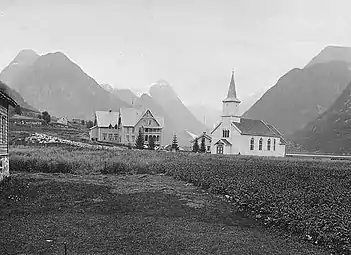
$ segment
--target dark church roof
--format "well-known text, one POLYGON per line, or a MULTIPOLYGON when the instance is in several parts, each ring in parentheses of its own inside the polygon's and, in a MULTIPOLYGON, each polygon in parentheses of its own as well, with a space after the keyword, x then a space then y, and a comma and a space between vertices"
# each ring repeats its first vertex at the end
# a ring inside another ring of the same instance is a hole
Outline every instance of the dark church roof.
POLYGON ((226 99, 223 100, 223 102, 235 102, 240 103, 241 101, 237 98, 235 85, 234 76, 234 71, 232 71, 232 74, 229 88, 228 93, 226 99))
POLYGON ((284 139, 282 134, 272 125, 267 124, 261 120, 249 119, 244 118, 240 118, 240 123, 237 122, 233 122, 233 126, 234 125, 240 130, 242 135, 262 136, 277 137, 281 139, 281 144, 286 144, 286 142, 284 139))
POLYGON ((240 130, 243 135, 265 136, 276 137, 280 137, 280 135, 276 135, 278 134, 272 130, 269 126, 261 120, 249 119, 244 118, 240 118, 240 123, 238 122, 233 122, 233 126, 234 125, 240 130))

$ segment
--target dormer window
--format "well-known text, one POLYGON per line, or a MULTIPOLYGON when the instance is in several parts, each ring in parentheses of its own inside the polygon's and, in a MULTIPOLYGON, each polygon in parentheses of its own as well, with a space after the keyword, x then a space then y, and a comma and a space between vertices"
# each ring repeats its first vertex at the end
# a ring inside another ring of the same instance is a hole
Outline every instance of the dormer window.
POLYGON ((229 137, 229 130, 223 130, 223 137, 229 137))

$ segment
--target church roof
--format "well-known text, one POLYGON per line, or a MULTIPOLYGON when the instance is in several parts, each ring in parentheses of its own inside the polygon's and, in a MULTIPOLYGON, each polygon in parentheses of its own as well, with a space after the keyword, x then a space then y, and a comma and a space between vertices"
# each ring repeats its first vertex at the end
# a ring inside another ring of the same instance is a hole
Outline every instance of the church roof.
POLYGON ((244 118, 240 118, 240 122, 233 122, 232 124, 236 126, 241 132, 241 134, 245 135, 262 136, 281 137, 281 135, 279 135, 274 131, 265 123, 261 120, 249 119, 244 118))
POLYGON ((276 135, 280 137, 281 141, 281 143, 286 145, 287 143, 283 136, 277 128, 272 125, 267 124, 267 125, 276 135))
POLYGON ((100 127, 109 127, 110 125, 110 123, 113 127, 118 124, 119 114, 118 112, 108 111, 96 111, 95 116, 96 114, 97 126, 100 127))
POLYGON ((235 102, 240 103, 241 101, 237 98, 236 91, 235 83, 234 78, 234 71, 232 71, 232 74, 230 84, 228 91, 228 93, 226 99, 223 100, 223 102, 235 102))

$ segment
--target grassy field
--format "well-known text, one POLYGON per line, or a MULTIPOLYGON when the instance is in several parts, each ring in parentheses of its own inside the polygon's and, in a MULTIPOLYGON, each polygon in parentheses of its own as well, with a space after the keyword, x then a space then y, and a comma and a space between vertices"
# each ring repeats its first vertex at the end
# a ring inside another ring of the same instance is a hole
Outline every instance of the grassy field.
POLYGON ((225 197, 228 204, 235 207, 236 212, 244 215, 266 229, 278 230, 319 246, 339 254, 349 254, 351 250, 350 238, 351 220, 351 182, 350 161, 333 161, 306 159, 293 159, 289 158, 281 159, 249 157, 240 156, 236 157, 206 155, 187 153, 173 153, 127 150, 115 152, 98 150, 77 149, 73 147, 48 147, 44 148, 16 147, 11 150, 10 163, 12 171, 36 173, 34 172, 77 174, 83 176, 91 175, 102 176, 112 176, 108 174, 157 174, 162 173, 193 184, 213 194, 219 194, 225 197))
POLYGON ((221 199, 198 190, 193 186, 180 181, 175 181, 172 177, 156 175, 141 175, 113 176, 90 175, 80 176, 68 174, 49 174, 19 173, 3 185, 0 194, 0 254, 64 254, 64 243, 66 243, 68 254, 292 254, 328 254, 310 244, 299 241, 280 232, 262 229, 255 221, 244 217, 230 204, 221 199))

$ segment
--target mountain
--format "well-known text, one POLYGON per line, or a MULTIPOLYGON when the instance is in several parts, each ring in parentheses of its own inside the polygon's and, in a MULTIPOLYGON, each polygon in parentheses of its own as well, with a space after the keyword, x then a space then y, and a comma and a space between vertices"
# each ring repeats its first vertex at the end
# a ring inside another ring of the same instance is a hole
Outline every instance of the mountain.
POLYGON ((12 98, 23 108, 25 108, 31 110, 36 110, 35 108, 28 104, 18 92, 11 88, 1 81, 0 82, 0 90, 4 91, 4 92, 12 98))
MULTIPOLYGON (((51 114, 55 116, 66 116, 70 118, 75 117, 88 119, 92 119, 93 112, 97 110, 102 110, 117 109, 121 107, 128 107, 130 105, 104 89, 92 78, 85 73, 81 68, 70 60, 67 56, 60 52, 56 52, 40 56, 30 65, 28 65, 19 72, 12 78, 8 84, 10 87, 16 89, 30 105, 41 110, 46 110, 51 114)), ((8 78, 12 66, 11 63, 1 74, 8 78)))
POLYGON ((351 73, 350 68, 351 64, 343 61, 332 61, 324 63, 319 63, 300 69, 296 68, 290 71, 278 80, 277 84, 268 90, 244 115, 245 117, 261 119, 275 126, 285 135, 290 135, 318 117, 321 112, 321 109, 325 109, 329 108, 342 92, 345 88, 351 79, 351 73))
POLYGON ((27 49, 28 50, 23 50, 19 52, 17 56, 13 59, 8 66, 4 68, 0 74, 0 80, 6 84, 12 84, 14 80, 21 73, 28 67, 30 66, 40 57, 35 51, 27 49))
POLYGON ((306 150, 313 152, 331 153, 340 154, 351 154, 351 83, 349 83, 347 87, 330 108, 315 120, 310 123, 303 129, 298 131, 292 136, 292 140, 298 144, 302 145, 306 150))
POLYGON ((205 125, 204 125, 198 120, 196 118, 182 102, 178 97, 171 86, 165 80, 161 80, 151 86, 150 91, 149 90, 151 96, 155 101, 157 103, 167 112, 172 119, 174 123, 176 123, 178 129, 182 131, 186 130, 192 133, 199 134, 207 129, 205 125))
POLYGON ((127 89, 121 89, 115 88, 108 84, 100 84, 101 86, 102 87, 109 92, 115 95, 122 100, 127 103, 130 104, 134 103, 134 101, 137 97, 131 90, 127 89))
POLYGON ((325 48, 307 64, 306 67, 309 67, 319 63, 325 63, 333 61, 341 61, 349 63, 351 63, 351 47, 332 46, 328 46, 325 48))
POLYGON ((197 105, 191 105, 186 107, 190 110, 190 111, 197 119, 199 121, 205 124, 207 128, 208 129, 212 129, 217 122, 220 121, 222 112, 221 110, 214 108, 208 105, 200 104, 197 105))

